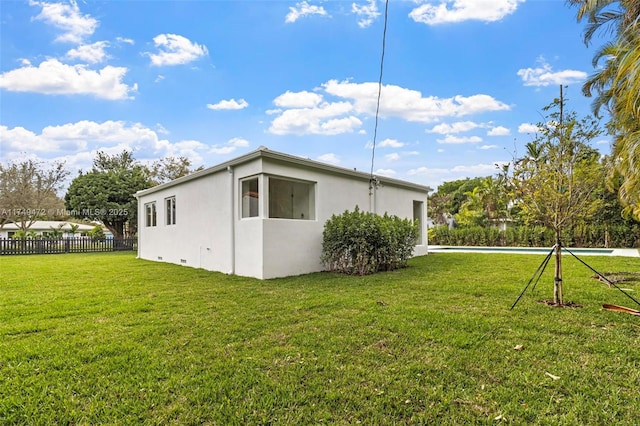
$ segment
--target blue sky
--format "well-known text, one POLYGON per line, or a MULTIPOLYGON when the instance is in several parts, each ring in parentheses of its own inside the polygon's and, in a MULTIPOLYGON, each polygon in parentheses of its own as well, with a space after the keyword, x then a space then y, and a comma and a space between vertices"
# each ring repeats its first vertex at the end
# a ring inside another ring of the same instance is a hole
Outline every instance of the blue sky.
MULTIPOLYGON (((211 166, 261 147, 365 171, 370 171, 385 2, 373 0, 337 1, 111 1, 3 1, 0 5, 0 162, 29 158, 66 161, 69 170, 89 169, 97 150, 116 153, 128 148, 143 163, 169 155, 189 157, 195 166, 211 166)), ((496 165, 524 153, 524 145, 532 139, 544 105, 559 95, 559 84, 566 84, 569 108, 587 115, 591 100, 582 96, 580 86, 592 71, 593 50, 582 43, 583 26, 563 0, 390 0, 381 103, 374 167, 375 173, 436 187, 443 181, 494 174, 496 165)), ((603 155, 610 150, 607 137, 593 142, 603 155)))

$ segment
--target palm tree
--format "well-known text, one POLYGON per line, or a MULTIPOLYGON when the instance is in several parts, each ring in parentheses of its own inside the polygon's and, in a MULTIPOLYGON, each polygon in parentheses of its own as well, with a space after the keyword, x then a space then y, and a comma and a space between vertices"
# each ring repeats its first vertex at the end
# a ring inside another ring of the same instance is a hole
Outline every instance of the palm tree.
POLYGON ((78 232, 78 230, 80 225, 78 224, 71 223, 70 225, 69 223, 70 228, 70 232, 73 238, 78 232))
POLYGON ((64 233, 63 229, 62 229, 65 224, 66 223, 61 223, 63 224, 59 224, 56 228, 52 227, 50 227, 49 236, 50 239, 57 239, 55 240, 61 239, 64 233))
POLYGON ((619 198, 626 206, 624 213, 640 218, 640 159, 640 2, 636 0, 568 0, 570 4, 578 6, 577 20, 588 19, 583 41, 588 45, 595 33, 604 28, 608 28, 614 35, 614 40, 604 45, 594 56, 594 66, 598 66, 603 59, 605 65, 589 78, 583 86, 583 93, 587 96, 596 95, 592 107, 597 115, 603 106, 610 112, 609 132, 614 136, 613 156, 614 160, 610 176, 611 180, 622 179, 619 189, 619 198))

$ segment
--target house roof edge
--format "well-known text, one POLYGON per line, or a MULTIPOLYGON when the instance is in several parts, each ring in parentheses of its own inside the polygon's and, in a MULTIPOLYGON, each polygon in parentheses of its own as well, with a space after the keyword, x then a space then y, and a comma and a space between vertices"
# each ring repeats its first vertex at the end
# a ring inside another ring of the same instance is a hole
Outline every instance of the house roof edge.
MULTIPOLYGON (((135 195, 137 198, 164 189, 168 188, 215 173, 222 171, 230 167, 236 166, 261 157, 271 159, 282 161, 331 172, 354 177, 365 180, 370 180, 370 174, 365 172, 355 170, 289 154, 271 150, 263 146, 261 146, 255 150, 243 155, 205 169, 171 181, 144 190, 138 191, 135 195)), ((416 189, 427 193, 432 191, 431 187, 397 179, 383 176, 379 176, 374 174, 374 176, 380 183, 416 189)))

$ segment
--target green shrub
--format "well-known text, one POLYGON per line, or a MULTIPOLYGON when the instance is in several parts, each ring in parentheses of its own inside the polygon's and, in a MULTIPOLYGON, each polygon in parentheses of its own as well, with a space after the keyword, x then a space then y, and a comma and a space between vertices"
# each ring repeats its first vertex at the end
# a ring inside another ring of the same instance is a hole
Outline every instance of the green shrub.
POLYGON ((365 275, 374 273, 381 270, 393 270, 406 266, 407 259, 411 256, 418 237, 418 226, 409 220, 387 215, 382 216, 360 211, 357 205, 353 212, 346 211, 340 215, 333 215, 325 224, 323 235, 323 243, 321 260, 328 270, 357 275, 365 275))
MULTIPOLYGON (((446 226, 439 226, 429 230, 429 243, 433 245, 472 246, 508 246, 531 247, 552 247, 555 243, 555 235, 552 230, 539 226, 522 226, 510 227, 503 231, 488 227, 463 227, 450 229, 446 226)), ((635 224, 627 225, 577 224, 572 227, 564 229, 561 234, 561 242, 568 247, 603 247, 634 248, 640 246, 640 225, 635 224)))

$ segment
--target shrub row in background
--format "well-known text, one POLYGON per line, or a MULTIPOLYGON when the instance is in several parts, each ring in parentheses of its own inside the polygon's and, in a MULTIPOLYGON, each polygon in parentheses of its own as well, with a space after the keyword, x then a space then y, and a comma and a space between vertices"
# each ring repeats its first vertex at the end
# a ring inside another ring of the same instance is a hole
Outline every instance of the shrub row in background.
MULTIPOLYGON (((494 228, 472 227, 450 229, 444 225, 429 230, 429 245, 475 246, 508 246, 531 247, 552 247, 555 243, 555 235, 553 231, 539 226, 525 227, 511 227, 504 231, 494 228)), ((561 242, 568 247, 582 247, 586 248, 599 247, 632 248, 640 247, 640 225, 615 225, 611 226, 592 224, 590 225, 577 225, 562 232, 561 242)))
POLYGON ((382 270, 392 270, 406 266, 407 260, 411 256, 418 237, 418 227, 411 220, 387 215, 381 216, 360 211, 357 205, 353 212, 346 211, 340 215, 333 215, 325 224, 323 235, 322 261, 328 270, 357 275, 366 275, 382 270))

